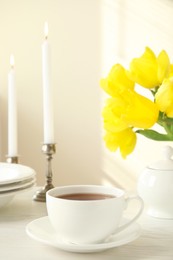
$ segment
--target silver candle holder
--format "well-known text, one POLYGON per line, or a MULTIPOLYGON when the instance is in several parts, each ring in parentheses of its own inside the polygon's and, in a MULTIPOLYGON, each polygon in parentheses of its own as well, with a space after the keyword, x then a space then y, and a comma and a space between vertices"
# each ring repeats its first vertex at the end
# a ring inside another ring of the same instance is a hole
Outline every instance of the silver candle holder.
POLYGON ((46 192, 54 187, 52 183, 52 178, 53 174, 52 173, 52 169, 51 162, 53 158, 52 155, 55 154, 56 150, 56 146, 53 142, 53 144, 43 144, 42 147, 42 151, 46 156, 47 161, 46 174, 46 182, 45 186, 40 189, 42 190, 38 190, 35 195, 34 194, 33 200, 43 202, 47 201, 46 200, 46 192))
POLYGON ((19 157, 17 156, 8 156, 7 154, 6 159, 7 157, 6 161, 7 163, 11 163, 18 164, 19 160, 19 157))

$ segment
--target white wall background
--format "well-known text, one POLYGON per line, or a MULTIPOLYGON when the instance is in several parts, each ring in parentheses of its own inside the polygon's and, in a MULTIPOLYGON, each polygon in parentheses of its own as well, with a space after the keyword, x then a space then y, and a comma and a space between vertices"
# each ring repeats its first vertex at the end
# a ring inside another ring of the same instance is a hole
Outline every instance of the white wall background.
POLYGON ((7 76, 9 69, 9 57, 12 52, 15 57, 15 65, 18 100, 18 117, 20 162, 34 168, 37 172, 38 184, 42 185, 44 181, 45 167, 45 157, 41 151, 41 143, 43 139, 41 57, 41 45, 43 41, 43 27, 46 20, 49 24, 49 40, 52 51, 52 80, 54 91, 55 133, 56 133, 57 151, 53 160, 53 167, 54 183, 58 185, 78 183, 103 183, 112 184, 116 183, 128 189, 135 188, 137 176, 146 165, 159 157, 159 150, 163 143, 157 143, 140 137, 134 153, 126 160, 121 159, 119 153, 111 154, 104 149, 102 140, 101 109, 103 103, 102 92, 99 87, 99 79, 106 75, 113 63, 121 62, 125 65, 135 56, 141 55, 146 45, 150 46, 156 52, 165 49, 172 58, 173 56, 173 0, 167 0, 41 0, 0 0, 0 98, 1 120, 1 161, 5 161, 7 150, 7 76))
POLYGON ((55 132, 56 134, 57 152, 53 160, 53 171, 55 184, 82 183, 99 183, 101 168, 100 103, 99 98, 101 93, 99 88, 100 68, 100 47, 101 43, 100 38, 101 31, 100 24, 100 1, 85 0, 12 0, 4 1, 0 0, 0 86, 1 108, 2 134, 2 161, 7 153, 7 75, 9 68, 9 57, 12 52, 15 57, 15 66, 18 101, 19 148, 20 162, 34 168, 37 172, 38 176, 38 183, 44 183, 45 165, 45 157, 41 151, 41 143, 43 139, 42 91, 41 58, 41 47, 44 37, 44 22, 48 20, 49 26, 49 41, 51 45, 52 57, 52 80, 54 92, 55 132))
MULTIPOLYGON (((104 47, 102 53, 102 66, 104 74, 107 74, 112 65, 119 62, 127 68, 132 58, 140 56, 144 52, 145 46, 149 46, 157 54, 163 49, 165 49, 173 62, 173 29, 172 25, 173 21, 173 0, 168 0, 105 0, 103 10, 102 42, 104 47)), ((111 181, 115 180, 122 186, 128 189, 135 189, 137 177, 143 169, 145 167, 152 162, 163 158, 162 149, 165 145, 171 145, 171 142, 157 142, 150 140, 138 135, 138 141, 135 151, 125 160, 122 159, 119 153, 111 154, 106 151, 103 157, 103 163, 105 175, 105 182, 108 182, 107 176, 109 176, 111 181)))

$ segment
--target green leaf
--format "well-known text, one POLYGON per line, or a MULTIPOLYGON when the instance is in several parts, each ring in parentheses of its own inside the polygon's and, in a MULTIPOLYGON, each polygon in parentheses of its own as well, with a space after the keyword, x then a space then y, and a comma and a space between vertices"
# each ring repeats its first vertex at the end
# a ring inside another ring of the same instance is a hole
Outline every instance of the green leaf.
POLYGON ((137 130, 136 133, 138 133, 150 139, 158 141, 173 141, 173 137, 166 134, 162 134, 157 132, 154 130, 148 129, 144 129, 146 130, 137 130))

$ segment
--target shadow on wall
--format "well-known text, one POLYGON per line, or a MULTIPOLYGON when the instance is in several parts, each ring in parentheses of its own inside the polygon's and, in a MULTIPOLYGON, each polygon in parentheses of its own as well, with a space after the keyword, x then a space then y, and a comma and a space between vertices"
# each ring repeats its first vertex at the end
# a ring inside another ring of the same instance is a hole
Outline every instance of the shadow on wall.
POLYGON ((126 190, 136 190, 136 177, 133 173, 128 164, 128 162, 123 159, 118 159, 118 155, 114 153, 112 154, 108 153, 110 152, 103 151, 103 172, 102 183, 103 185, 107 185, 114 186, 122 188, 126 190), (123 165, 122 163, 123 160, 123 165))

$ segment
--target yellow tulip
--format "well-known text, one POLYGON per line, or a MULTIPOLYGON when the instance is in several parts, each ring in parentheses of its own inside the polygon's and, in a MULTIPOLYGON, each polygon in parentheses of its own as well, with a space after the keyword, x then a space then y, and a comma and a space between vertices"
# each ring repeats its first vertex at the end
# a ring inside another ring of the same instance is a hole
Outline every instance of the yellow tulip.
POLYGON ((111 151, 114 152, 119 148, 121 153, 122 158, 126 158, 126 156, 133 152, 134 149, 136 144, 136 134, 133 132, 131 128, 128 128, 124 130, 116 133, 108 132, 107 131, 105 137, 104 135, 104 140, 107 148, 111 151))
POLYGON ((114 132, 118 132, 123 130, 127 128, 128 126, 128 124, 122 119, 121 115, 125 113, 126 108, 126 104, 124 100, 123 100, 120 95, 119 98, 111 98, 107 99, 106 104, 103 110, 102 114, 104 121, 104 129, 108 131, 114 132))
POLYGON ((107 77, 101 80, 100 84, 104 91, 112 97, 107 99, 107 101, 102 113, 104 126, 106 133, 104 138, 107 148, 111 151, 115 151, 119 149, 122 156, 124 158, 134 150, 136 143, 137 133, 153 140, 164 141, 168 141, 173 140, 173 64, 171 64, 167 54, 163 49, 157 57, 155 54, 150 48, 146 47, 144 53, 138 58, 133 59, 130 64, 130 68, 128 72, 122 65, 118 64, 114 65, 110 71, 107 77), (153 101, 137 93, 134 88, 136 83, 150 90, 148 91, 153 94, 153 101), (163 134, 151 129, 155 124, 159 124, 166 132, 163 134))
POLYGON ((164 51, 161 52, 157 58, 154 53, 150 48, 146 47, 145 51, 141 57, 133 59, 130 64, 130 71, 131 79, 133 80, 142 86, 146 88, 153 88, 158 86, 162 83, 163 79, 169 75, 170 69, 170 63, 169 58, 166 52, 164 51))
POLYGON ((114 97, 116 97, 118 93, 120 93, 125 90, 123 89, 129 89, 127 88, 133 89, 134 87, 134 82, 128 77, 127 72, 120 64, 117 64, 113 66, 108 75, 105 79, 101 79, 100 84, 100 85, 104 90, 107 93, 111 96, 114 97))
POLYGON ((163 83, 158 90, 155 96, 156 100, 156 104, 157 104, 161 112, 165 112, 168 117, 173 117, 173 77, 172 77, 168 79, 165 79, 163 83))
POLYGON ((106 106, 104 107, 103 112, 104 126, 105 130, 113 132, 118 132, 123 130, 128 127, 132 127, 149 128, 153 126, 156 122, 158 118, 159 111, 157 105, 145 97, 144 97, 140 95, 134 91, 129 90, 124 92, 122 96, 120 95, 115 98, 111 98, 107 100, 106 106))
POLYGON ((130 126, 139 127, 137 128, 142 128, 146 129, 151 127, 156 123, 158 119, 159 111, 158 106, 153 102, 147 98, 133 91, 128 91, 128 93, 126 93, 125 98, 128 98, 128 105, 125 114, 122 114, 122 119, 130 126))

